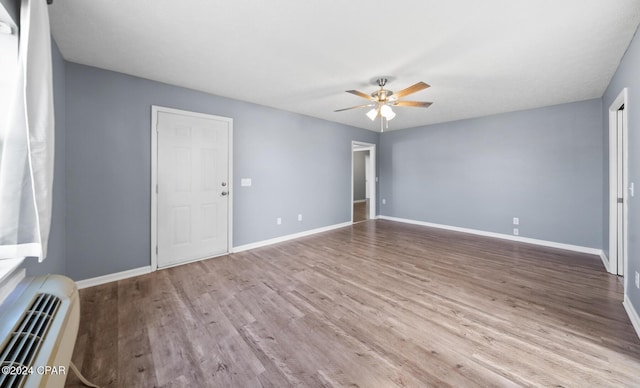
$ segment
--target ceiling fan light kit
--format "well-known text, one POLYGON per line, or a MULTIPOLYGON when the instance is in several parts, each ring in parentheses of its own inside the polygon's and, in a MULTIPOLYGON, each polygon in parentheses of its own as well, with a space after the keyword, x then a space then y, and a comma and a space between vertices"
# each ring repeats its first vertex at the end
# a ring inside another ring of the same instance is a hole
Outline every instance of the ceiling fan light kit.
POLYGON ((370 101, 371 103, 352 107, 335 110, 337 112, 366 107, 374 107, 366 113, 367 117, 373 121, 379 116, 381 119, 381 133, 384 128, 384 123, 386 123, 388 129, 388 121, 393 119, 396 115, 391 106, 421 107, 426 108, 432 104, 431 102, 413 101, 400 101, 399 99, 405 96, 428 88, 431 86, 423 82, 419 82, 396 93, 390 90, 384 88, 389 80, 389 77, 384 76, 376 79, 375 82, 380 88, 369 95, 357 90, 347 90, 347 92, 370 101))
POLYGON ((390 120, 394 118, 396 115, 396 113, 392 110, 390 106, 385 104, 380 107, 380 115, 386 119, 386 120, 390 120))

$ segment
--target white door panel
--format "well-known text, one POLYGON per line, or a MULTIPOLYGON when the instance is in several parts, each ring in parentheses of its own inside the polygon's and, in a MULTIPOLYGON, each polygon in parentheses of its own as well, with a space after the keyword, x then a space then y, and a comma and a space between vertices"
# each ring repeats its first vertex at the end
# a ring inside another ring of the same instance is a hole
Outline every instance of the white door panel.
POLYGON ((229 211, 228 194, 229 121, 159 111, 157 118, 157 132, 158 157, 157 174, 158 183, 157 210, 158 267, 163 267, 191 260, 219 255, 228 251, 228 223, 229 211))

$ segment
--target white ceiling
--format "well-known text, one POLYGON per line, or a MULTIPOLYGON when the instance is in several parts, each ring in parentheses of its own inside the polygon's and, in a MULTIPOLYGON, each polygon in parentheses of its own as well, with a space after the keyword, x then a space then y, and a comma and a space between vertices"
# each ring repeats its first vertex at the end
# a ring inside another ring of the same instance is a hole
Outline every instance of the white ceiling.
POLYGON ((430 84, 430 88, 405 98, 409 100, 434 101, 430 108, 394 108, 398 116, 389 123, 389 129, 398 129, 601 97, 640 21, 640 1, 636 0, 448 0, 430 1, 348 0, 211 1, 199 0, 55 0, 50 9, 52 32, 66 60, 286 110, 372 130, 379 130, 379 123, 369 121, 363 109, 334 113, 335 109, 367 103, 362 99, 343 91, 356 88, 370 94, 375 88, 369 81, 379 75, 392 75, 395 79, 387 87, 395 92, 421 80, 430 84))

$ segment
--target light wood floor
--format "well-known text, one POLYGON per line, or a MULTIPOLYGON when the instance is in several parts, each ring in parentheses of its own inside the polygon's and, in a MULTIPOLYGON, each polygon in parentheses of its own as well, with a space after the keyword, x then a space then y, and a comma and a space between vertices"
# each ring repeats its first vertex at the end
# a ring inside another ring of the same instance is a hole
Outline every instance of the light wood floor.
POLYGON ((361 202, 353 203, 353 222, 360 222, 368 219, 369 204, 369 200, 364 201, 366 202, 361 202))
MULTIPOLYGON (((640 385, 640 343, 622 306, 621 281, 605 272, 598 257, 381 220, 362 222, 346 228, 254 250, 177 267, 81 291, 81 325, 73 359, 90 380, 107 387, 231 387, 344 386, 348 387, 501 386, 615 387, 640 385)), ((74 377, 70 377, 67 387, 80 386, 74 377)))

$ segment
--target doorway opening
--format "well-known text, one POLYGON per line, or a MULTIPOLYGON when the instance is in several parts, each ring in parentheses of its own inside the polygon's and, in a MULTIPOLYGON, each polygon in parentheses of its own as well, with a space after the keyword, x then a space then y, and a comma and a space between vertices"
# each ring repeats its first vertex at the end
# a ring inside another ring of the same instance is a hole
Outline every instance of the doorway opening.
POLYGON ((628 152, 627 141, 628 137, 627 118, 628 107, 627 100, 627 90, 625 87, 609 108, 609 253, 608 262, 605 262, 608 272, 620 276, 625 276, 627 263, 627 232, 628 196, 627 187, 630 191, 634 190, 628 185, 627 167, 628 163, 628 152))
POLYGON ((352 215, 351 219, 353 223, 361 222, 370 219, 375 219, 377 210, 376 207, 376 169, 375 162, 376 158, 375 151, 375 144, 352 141, 352 186, 350 202, 351 203, 352 215))

